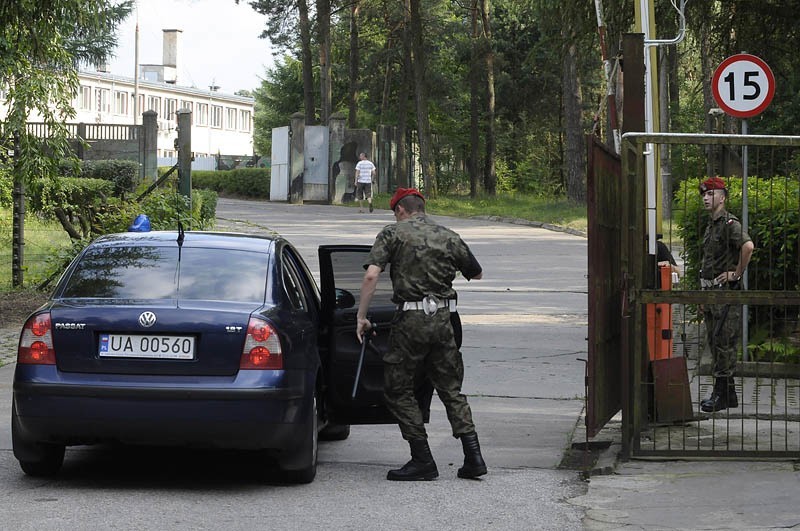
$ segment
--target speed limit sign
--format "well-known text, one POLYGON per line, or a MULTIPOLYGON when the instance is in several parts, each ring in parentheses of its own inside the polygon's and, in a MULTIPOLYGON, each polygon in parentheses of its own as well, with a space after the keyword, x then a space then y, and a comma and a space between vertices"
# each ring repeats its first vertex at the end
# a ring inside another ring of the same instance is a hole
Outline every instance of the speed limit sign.
POLYGON ((755 116, 763 112, 770 103, 774 95, 775 87, 775 81, 772 71, 764 61, 754 55, 746 54, 737 54, 725 59, 715 71, 712 80, 712 89, 714 97, 721 109, 728 114, 740 118, 747 118, 755 116))

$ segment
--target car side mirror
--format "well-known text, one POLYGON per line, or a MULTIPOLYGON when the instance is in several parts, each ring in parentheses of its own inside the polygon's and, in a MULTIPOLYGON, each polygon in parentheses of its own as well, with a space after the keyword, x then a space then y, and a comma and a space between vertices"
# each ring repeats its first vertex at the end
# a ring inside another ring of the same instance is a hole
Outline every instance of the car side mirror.
POLYGON ((356 302, 353 294, 346 290, 335 288, 335 309, 346 309, 354 307, 356 302))

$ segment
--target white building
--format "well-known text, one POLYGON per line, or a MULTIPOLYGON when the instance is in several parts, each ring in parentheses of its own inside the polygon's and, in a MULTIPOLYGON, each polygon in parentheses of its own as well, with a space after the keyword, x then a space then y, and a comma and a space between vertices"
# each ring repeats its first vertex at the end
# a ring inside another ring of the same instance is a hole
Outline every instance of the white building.
MULTIPOLYGON (((142 124, 141 113, 153 109, 158 115, 157 155, 158 159, 178 157, 175 149, 177 110, 186 108, 192 112, 192 130, 191 134, 192 152, 196 159, 221 155, 249 157, 253 155, 254 98, 220 93, 212 86, 207 90, 180 86, 176 77, 181 30, 164 30, 163 53, 163 65, 146 64, 139 67, 139 80, 102 71, 84 71, 79 73, 80 87, 74 102, 75 122, 91 124, 142 124)), ((29 121, 36 122, 41 118, 32 114, 29 121)))

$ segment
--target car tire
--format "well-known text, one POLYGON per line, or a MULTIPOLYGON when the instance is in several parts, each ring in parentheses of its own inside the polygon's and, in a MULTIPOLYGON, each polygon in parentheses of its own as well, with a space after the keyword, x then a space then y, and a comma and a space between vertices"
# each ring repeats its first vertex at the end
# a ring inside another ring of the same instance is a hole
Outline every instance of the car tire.
POLYGON ((26 475, 37 477, 50 477, 56 475, 61 468, 63 463, 65 451, 64 445, 49 444, 26 440, 23 436, 15 406, 12 403, 12 443, 14 455, 18 460, 21 468, 26 475))
POLYGON ((318 445, 319 407, 317 394, 315 390, 312 402, 312 406, 309 410, 309 414, 306 420, 304 438, 296 453, 285 459, 283 463, 279 463, 282 478, 284 482, 294 484, 305 484, 310 483, 315 479, 317 466, 318 454, 318 445), (294 468, 295 463, 301 463, 300 468, 294 468), (292 467, 286 467, 284 463, 292 463, 292 467))
POLYGON ((326 427, 321 430, 319 435, 319 439, 325 441, 335 441, 346 440, 350 434, 350 424, 339 424, 329 423, 326 427))

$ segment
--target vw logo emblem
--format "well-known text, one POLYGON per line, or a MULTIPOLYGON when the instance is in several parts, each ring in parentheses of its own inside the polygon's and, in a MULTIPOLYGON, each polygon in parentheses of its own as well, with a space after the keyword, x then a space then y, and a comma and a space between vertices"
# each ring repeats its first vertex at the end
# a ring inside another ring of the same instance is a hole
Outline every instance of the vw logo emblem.
POLYGON ((157 319, 155 314, 151 311, 147 311, 140 314, 138 320, 139 324, 143 327, 150 327, 155 324, 157 319))

